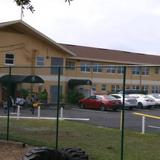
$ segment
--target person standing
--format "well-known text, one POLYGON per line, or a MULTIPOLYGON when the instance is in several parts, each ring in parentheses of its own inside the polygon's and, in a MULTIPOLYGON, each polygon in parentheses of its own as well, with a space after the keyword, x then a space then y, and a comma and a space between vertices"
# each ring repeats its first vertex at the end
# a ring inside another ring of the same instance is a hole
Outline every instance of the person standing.
POLYGON ((14 101, 12 97, 13 96, 8 96, 7 99, 7 110, 9 110, 13 107, 14 101))

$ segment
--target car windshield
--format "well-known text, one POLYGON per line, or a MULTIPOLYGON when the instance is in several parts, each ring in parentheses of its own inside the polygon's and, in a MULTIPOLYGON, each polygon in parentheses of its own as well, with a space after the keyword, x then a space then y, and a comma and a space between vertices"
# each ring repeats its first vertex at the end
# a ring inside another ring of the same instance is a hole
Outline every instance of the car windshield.
POLYGON ((118 100, 116 98, 110 95, 105 95, 104 98, 111 100, 118 100))
POLYGON ((152 96, 157 99, 160 99, 160 96, 155 94, 156 95, 153 94, 152 96))
POLYGON ((144 95, 143 98, 154 99, 148 96, 149 95, 144 95))

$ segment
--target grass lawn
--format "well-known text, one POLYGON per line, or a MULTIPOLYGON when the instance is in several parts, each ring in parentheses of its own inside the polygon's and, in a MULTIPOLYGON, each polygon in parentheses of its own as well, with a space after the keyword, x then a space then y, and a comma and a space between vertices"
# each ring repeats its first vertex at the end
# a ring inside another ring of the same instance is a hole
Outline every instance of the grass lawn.
MULTIPOLYGON (((120 142, 121 138, 120 131, 116 129, 110 129, 98 127, 91 125, 73 121, 65 121, 59 121, 59 148, 66 147, 79 147, 86 151, 89 156, 89 160, 120 160, 120 142)), ((10 119, 10 140, 20 141, 36 146, 48 146, 54 148, 55 146, 56 125, 56 121, 52 120, 22 120, 10 119)), ((147 134, 143 135, 140 133, 125 131, 124 158, 126 160, 160 160, 160 154, 159 150, 160 146, 160 134, 147 134)), ((6 138, 6 126, 7 122, 6 119, 0 119, 0 138, 2 139, 6 138)))

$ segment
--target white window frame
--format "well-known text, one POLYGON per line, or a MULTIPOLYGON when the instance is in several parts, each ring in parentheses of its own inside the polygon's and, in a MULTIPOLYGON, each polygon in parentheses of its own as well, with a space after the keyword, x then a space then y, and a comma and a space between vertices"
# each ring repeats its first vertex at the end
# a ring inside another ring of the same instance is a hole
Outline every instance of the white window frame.
POLYGON ((149 75, 150 68, 148 67, 143 67, 141 68, 142 70, 141 71, 142 75, 149 75))
POLYGON ((44 66, 45 64, 45 57, 43 56, 36 56, 36 66, 44 66), (42 58, 44 60, 38 60, 38 58, 42 58), (39 64, 40 63, 42 64, 39 64))
POLYGON ((133 85, 132 88, 134 90, 139 90, 140 88, 140 86, 138 85, 133 85))
POLYGON ((149 89, 148 85, 143 85, 142 88, 142 90, 147 92, 148 94, 148 89, 149 89))
POLYGON ((124 67, 122 66, 117 66, 117 73, 119 74, 123 74, 124 72, 124 67))
POLYGON ((152 88, 152 93, 160 93, 160 86, 158 85, 153 85, 152 88))
POLYGON ((7 65, 14 65, 15 61, 15 57, 14 53, 8 52, 9 53, 5 53, 4 58, 4 62, 5 60, 4 64, 7 65), (12 55, 13 57, 14 58, 9 58, 5 57, 8 55, 12 55), (6 63, 7 60, 13 61, 13 63, 6 63))
POLYGON ((140 67, 138 66, 134 66, 132 69, 132 74, 135 75, 140 75, 140 67))
POLYGON ((75 70, 75 63, 76 65, 75 61, 71 61, 67 60, 66 63, 66 69, 69 70, 75 70))
POLYGON ((81 73, 82 72, 86 72, 87 73, 91 72, 91 68, 89 63, 81 63, 80 68, 81 73))
POLYGON ((93 72, 100 73, 102 72, 102 65, 100 64, 93 64, 93 72))
POLYGON ((120 91, 121 87, 120 89, 120 85, 111 85, 111 91, 116 93, 116 92, 120 91))
POLYGON ((112 74, 116 73, 116 66, 108 65, 106 69, 107 73, 114 73, 112 74))
POLYGON ((107 89, 107 85, 106 84, 102 84, 101 87, 101 91, 106 91, 107 89))

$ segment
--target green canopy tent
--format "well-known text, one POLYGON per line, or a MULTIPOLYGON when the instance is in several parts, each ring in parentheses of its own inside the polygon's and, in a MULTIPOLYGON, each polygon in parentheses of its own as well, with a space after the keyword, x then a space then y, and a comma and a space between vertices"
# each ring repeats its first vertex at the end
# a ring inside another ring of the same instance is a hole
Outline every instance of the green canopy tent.
POLYGON ((5 75, 1 77, 0 78, 0 83, 44 83, 44 80, 40 77, 36 75, 5 75))
POLYGON ((88 79, 71 79, 68 81, 68 85, 69 89, 73 89, 75 86, 80 85, 92 85, 92 81, 88 79))
POLYGON ((7 90, 8 94, 14 96, 16 88, 16 85, 19 83, 44 83, 44 80, 40 77, 36 75, 2 75, 4 76, 0 77, 0 82, 2 85, 3 86, 7 87, 7 90))

